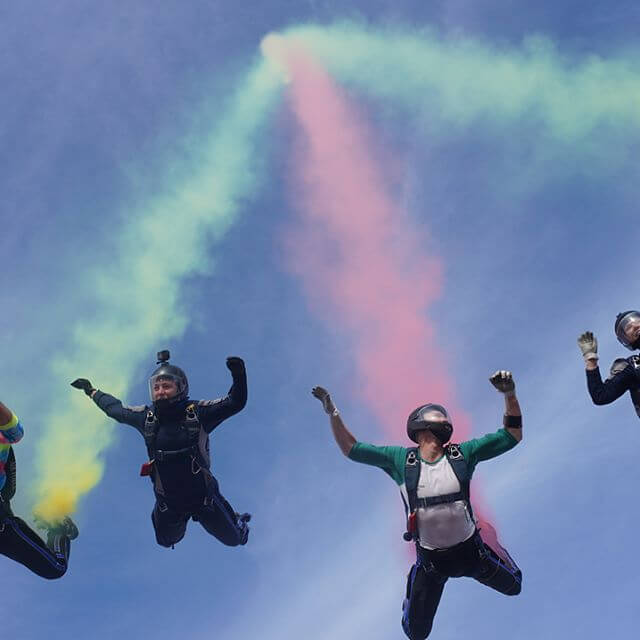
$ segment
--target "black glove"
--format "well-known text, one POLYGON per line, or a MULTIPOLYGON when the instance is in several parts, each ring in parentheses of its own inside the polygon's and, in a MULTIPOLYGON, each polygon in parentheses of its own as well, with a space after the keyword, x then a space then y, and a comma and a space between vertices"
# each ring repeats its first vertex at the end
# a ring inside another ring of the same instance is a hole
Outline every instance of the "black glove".
POLYGON ((72 387, 83 390, 87 396, 91 396, 92 392, 95 390, 91 383, 88 379, 79 378, 70 383, 72 387))
POLYGON ((233 376, 244 374, 245 370, 245 366, 244 362, 241 358, 232 356, 227 358, 226 363, 227 368, 228 368, 233 376))

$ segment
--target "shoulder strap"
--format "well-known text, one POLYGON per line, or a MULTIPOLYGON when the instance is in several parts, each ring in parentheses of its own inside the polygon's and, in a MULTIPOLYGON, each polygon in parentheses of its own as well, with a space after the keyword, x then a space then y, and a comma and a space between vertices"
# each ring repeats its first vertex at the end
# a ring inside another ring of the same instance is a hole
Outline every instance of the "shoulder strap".
POLYGON ((193 445, 197 445, 197 450, 200 457, 199 463, 205 468, 210 469, 211 463, 209 449, 209 440, 208 435, 201 423, 198 416, 195 403, 190 403, 186 408, 186 413, 183 425, 187 431, 189 436, 189 440, 193 445))
POLYGON ((413 513, 417 507, 417 489, 421 467, 419 453, 419 449, 415 447, 407 449, 405 461, 405 485, 409 502, 408 507, 408 512, 413 513))
POLYGON ((152 460, 155 458, 156 447, 155 446, 158 429, 158 421, 157 417, 152 409, 148 409, 146 414, 145 421, 143 428, 143 435, 148 453, 149 459, 152 460))
POLYGON ((461 492, 468 505, 471 512, 470 493, 471 472, 467 462, 458 444, 451 443, 445 449, 445 454, 461 486, 461 492))
POLYGON ((16 492, 16 463, 15 456, 12 446, 9 450, 7 462, 5 464, 5 468, 6 480, 1 492, 2 500, 7 503, 13 498, 16 492))

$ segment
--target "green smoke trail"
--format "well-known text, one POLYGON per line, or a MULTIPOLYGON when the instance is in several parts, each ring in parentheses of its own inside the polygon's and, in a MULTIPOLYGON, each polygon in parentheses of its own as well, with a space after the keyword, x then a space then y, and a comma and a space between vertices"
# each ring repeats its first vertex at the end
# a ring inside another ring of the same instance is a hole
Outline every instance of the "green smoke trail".
POLYGON ((182 335, 189 320, 178 304, 181 280, 187 276, 210 270, 207 247, 211 239, 219 239, 235 220, 243 199, 258 186, 255 153, 258 137, 281 88, 281 77, 267 61, 261 60, 252 68, 228 102, 208 139, 195 141, 192 157, 197 156, 197 172, 186 178, 170 180, 163 194, 154 198, 122 220, 122 231, 115 240, 113 262, 90 270, 86 283, 87 308, 91 309, 91 316, 79 321, 74 328, 70 345, 52 361, 53 378, 62 382, 61 398, 52 404, 37 449, 37 476, 32 487, 35 502, 34 515, 48 521, 55 521, 76 509, 78 499, 96 485, 104 471, 100 455, 111 442, 113 432, 85 396, 70 389, 67 383, 81 374, 91 377, 93 382, 119 395, 125 392, 140 361, 147 358, 160 337, 165 339, 182 335), (171 248, 171 259, 166 259, 167 247, 171 248))
POLYGON ((579 60, 573 60, 557 51, 549 40, 538 36, 526 39, 521 48, 500 47, 465 36, 443 37, 429 31, 405 28, 369 28, 355 23, 345 22, 330 27, 302 26, 291 28, 284 35, 290 38, 300 38, 341 82, 383 101, 402 106, 423 119, 435 119, 451 127, 466 127, 479 120, 496 123, 501 127, 508 123, 519 124, 525 119, 540 123, 557 142, 574 143, 602 126, 621 131, 640 127, 640 55, 633 53, 609 59, 593 56, 579 60))

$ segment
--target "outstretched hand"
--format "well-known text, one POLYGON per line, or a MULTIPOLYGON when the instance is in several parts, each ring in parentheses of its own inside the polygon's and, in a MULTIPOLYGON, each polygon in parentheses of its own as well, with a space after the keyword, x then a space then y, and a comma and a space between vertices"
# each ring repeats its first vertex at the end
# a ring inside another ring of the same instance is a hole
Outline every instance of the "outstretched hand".
POLYGON ((515 392, 515 382, 513 381, 512 372, 504 370, 498 370, 489 379, 491 383, 496 389, 502 393, 507 394, 507 393, 511 394, 515 392))
POLYGON ((226 359, 226 366, 234 376, 245 372, 245 366, 244 361, 239 357, 231 356, 226 359))
POLYGON ((83 378, 79 378, 70 383, 72 387, 79 389, 84 391, 87 396, 91 396, 92 392, 95 390, 91 383, 88 379, 83 378))
POLYGON ((336 412, 336 407, 331 398, 329 393, 324 387, 317 386, 312 389, 312 395, 321 401, 324 409, 327 414, 331 415, 336 412))
POLYGON ((584 358, 587 359, 597 358, 597 340, 593 333, 588 331, 580 335, 577 341, 579 347, 584 358))

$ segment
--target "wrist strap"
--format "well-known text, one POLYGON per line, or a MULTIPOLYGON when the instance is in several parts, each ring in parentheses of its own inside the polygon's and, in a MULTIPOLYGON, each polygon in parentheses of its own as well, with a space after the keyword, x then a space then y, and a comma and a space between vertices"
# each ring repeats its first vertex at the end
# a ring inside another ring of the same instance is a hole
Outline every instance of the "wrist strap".
POLYGON ((340 413, 338 409, 336 408, 334 408, 333 412, 331 412, 330 416, 332 417, 336 417, 340 415, 340 413))
POLYGON ((585 362, 589 360, 594 360, 598 361, 599 357, 596 352, 590 352, 583 355, 585 362))
POLYGON ((505 414, 503 417, 503 423, 504 427, 513 428, 522 428, 522 416, 517 416, 505 414))

